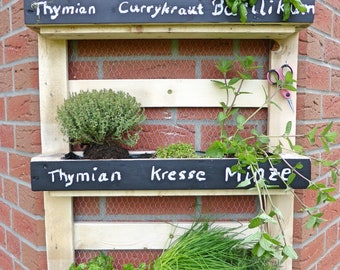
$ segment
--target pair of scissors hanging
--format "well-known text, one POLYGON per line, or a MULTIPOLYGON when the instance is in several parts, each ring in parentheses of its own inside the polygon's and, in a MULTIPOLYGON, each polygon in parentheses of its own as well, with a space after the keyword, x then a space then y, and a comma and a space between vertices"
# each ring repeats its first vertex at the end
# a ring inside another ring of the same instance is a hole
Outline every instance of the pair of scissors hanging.
POLYGON ((280 90, 281 95, 287 100, 289 106, 294 113, 294 108, 293 103, 291 97, 291 92, 283 87, 285 80, 286 75, 289 71, 292 75, 293 73, 293 69, 288 64, 284 64, 278 70, 272 69, 267 72, 267 79, 268 83, 272 85, 276 85, 280 90))

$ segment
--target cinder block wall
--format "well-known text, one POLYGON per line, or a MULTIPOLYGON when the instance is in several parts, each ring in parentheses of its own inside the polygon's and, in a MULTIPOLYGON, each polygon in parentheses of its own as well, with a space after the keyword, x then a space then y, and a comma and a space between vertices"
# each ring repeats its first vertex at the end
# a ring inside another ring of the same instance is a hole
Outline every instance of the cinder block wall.
MULTIPOLYGON (((46 269, 43 199, 42 193, 30 191, 29 163, 31 157, 40 152, 38 67, 37 58, 37 36, 33 31, 26 28, 23 21, 23 1, 0 0, 0 269, 46 269)), ((300 35, 298 84, 299 82, 298 109, 298 133, 306 133, 314 123, 324 127, 332 119, 335 123, 335 128, 340 131, 339 93, 340 89, 340 53, 339 49, 340 37, 339 16, 340 4, 338 0, 317 0, 315 23, 300 35)), ((304 224, 306 217, 298 212, 300 206, 296 203, 294 234, 294 242, 300 257, 294 264, 294 269, 328 270, 340 268, 340 235, 339 200, 325 208, 325 218, 330 221, 316 231, 306 230, 304 224)), ((110 46, 104 46, 105 50, 95 50, 101 54, 91 55, 91 46, 86 42, 80 41, 70 47, 70 53, 76 48, 83 58, 78 64, 70 58, 70 79, 79 79, 85 75, 89 78, 113 78, 112 73, 117 74, 117 70, 112 69, 114 63, 112 59, 104 63, 103 56, 112 53, 110 46), (87 65, 78 65, 82 61, 88 61, 91 57, 97 66, 97 71, 91 72, 87 65)), ((192 78, 209 78, 215 75, 198 69, 195 60, 191 58, 197 51, 202 50, 202 44, 198 41, 187 45, 184 55, 187 63, 181 69, 181 74, 165 72, 164 67, 170 64, 166 59, 171 51, 163 51, 169 41, 163 41, 158 52, 153 45, 149 53, 145 53, 143 59, 139 48, 134 48, 135 54, 140 57, 138 61, 145 63, 154 53, 163 55, 156 68, 160 77, 177 78, 178 76, 192 78)), ((192 205, 197 206, 197 198, 185 198, 160 201, 159 197, 134 203, 125 212, 141 218, 144 214, 139 204, 151 205, 152 215, 171 219, 194 213, 192 205), (181 213, 163 212, 165 208, 174 209, 179 203, 183 205, 181 213), (163 208, 154 207, 155 203, 163 208)), ((120 203, 119 199, 80 198, 75 200, 75 214, 78 219, 90 219, 101 218, 104 213, 107 218, 117 217, 126 218, 125 214, 120 213, 114 206, 120 203)), ((214 111, 210 110, 201 114, 203 117, 191 119, 192 112, 184 109, 181 113, 160 109, 156 109, 147 113, 150 127, 164 122, 167 118, 176 116, 178 121, 195 121, 195 127, 208 115, 209 124, 213 123, 214 111)), ((226 200, 215 198, 209 198, 210 202, 205 202, 208 198, 200 198, 204 204, 203 211, 220 214, 220 206, 230 209, 231 215, 238 215, 238 207, 228 205, 226 200)), ((138 70, 138 65, 126 61, 127 71, 115 78, 123 78, 133 69, 135 78, 153 77, 155 66, 138 70), (149 70, 147 74, 140 71, 149 70)), ((226 41, 224 55, 231 56, 236 50, 243 55, 248 54, 249 44, 243 47, 241 43, 226 41)), ((314 167, 313 174, 317 181, 329 181, 328 176, 320 169, 314 167)), ((139 256, 133 252, 120 255, 121 261, 139 261, 139 256)), ((197 149, 205 149, 204 139, 189 136, 189 141, 195 143, 197 149)), ((174 142, 193 132, 181 134, 178 130, 169 129, 169 125, 164 125, 165 130, 176 134, 174 142)), ((243 212, 247 215, 247 211, 253 212, 253 202, 244 198, 243 212)), ((300 196, 306 203, 315 200, 309 191, 302 191, 300 196)), ((178 68, 183 64, 183 59, 177 59, 171 66, 178 68)), ((310 150, 317 155, 324 154, 316 147, 310 150)), ((209 45, 215 56, 219 56, 214 47, 215 42, 209 45)), ((125 46, 123 40, 120 49, 121 53, 131 46, 125 46)), ((340 157, 337 146, 332 153, 336 158, 340 157)), ((159 144, 163 139, 155 139, 153 145, 159 144)), ((176 44, 171 43, 170 50, 176 49, 176 44)), ((143 148, 150 145, 144 145, 143 140, 138 147, 143 148)), ((78 258, 83 258, 87 256, 79 254, 78 258)), ((261 56, 260 52, 255 53, 257 57, 261 56)), ((339 182, 337 188, 339 198, 339 182)))

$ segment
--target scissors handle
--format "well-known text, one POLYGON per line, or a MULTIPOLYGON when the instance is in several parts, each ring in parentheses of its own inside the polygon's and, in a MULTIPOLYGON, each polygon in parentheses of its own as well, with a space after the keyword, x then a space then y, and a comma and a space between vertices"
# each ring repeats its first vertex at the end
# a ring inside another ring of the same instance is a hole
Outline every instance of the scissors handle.
POLYGON ((290 99, 291 98, 291 94, 288 90, 284 89, 279 90, 281 91, 281 95, 286 99, 290 99))
POLYGON ((267 72, 267 80, 270 84, 274 85, 278 85, 277 84, 280 79, 280 75, 279 72, 274 69, 272 69, 267 72))
POLYGON ((287 73, 287 72, 291 72, 291 74, 293 74, 293 70, 291 66, 287 64, 285 64, 281 66, 280 71, 281 75, 280 73, 280 78, 284 79, 284 78, 287 73))

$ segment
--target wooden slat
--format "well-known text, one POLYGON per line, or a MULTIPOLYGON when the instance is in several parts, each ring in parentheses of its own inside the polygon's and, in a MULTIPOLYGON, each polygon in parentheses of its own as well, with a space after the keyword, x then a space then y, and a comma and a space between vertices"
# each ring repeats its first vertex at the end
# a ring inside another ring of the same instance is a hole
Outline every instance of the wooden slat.
MULTIPOLYGON (((259 195, 255 190, 233 189, 235 190, 212 190, 206 189, 208 190, 127 190, 113 191, 115 190, 107 191, 100 191, 96 190, 90 191, 50 191, 50 196, 57 197, 123 197, 125 196, 130 197, 153 196, 235 196, 240 195, 238 196, 259 195)), ((284 195, 288 193, 287 191, 283 190, 270 190, 270 194, 274 196, 277 195, 284 195)))
MULTIPOLYGON (((136 250, 155 249, 160 250, 167 247, 172 236, 172 241, 176 239, 192 226, 192 222, 183 222, 174 224, 162 222, 113 222, 107 223, 103 222, 99 223, 95 222, 75 222, 74 226, 75 234, 75 249, 84 250, 136 250)), ((240 233, 240 237, 249 235, 255 230, 246 230, 247 226, 247 223, 235 222, 214 222, 214 226, 219 226, 227 228, 237 228, 236 231, 240 233)))
MULTIPOLYGON (((66 41, 60 40, 48 40, 39 35, 39 67, 40 101, 41 130, 42 150, 43 154, 64 151, 68 151, 68 144, 63 140, 55 119, 56 113, 55 107, 62 103, 67 94, 67 45, 66 41)), ((46 235, 46 249, 48 270, 68 269, 69 265, 74 261, 73 232, 73 210, 72 197, 51 197, 48 192, 44 192, 45 221, 46 235)))
POLYGON ((103 25, 61 26, 42 26, 40 29, 40 34, 52 39, 137 39, 188 39, 222 39, 282 39, 287 37, 303 28, 307 27, 309 24, 265 24, 231 24, 215 23, 213 24, 183 24, 159 25, 155 24, 147 25, 103 25))
MULTIPOLYGON (((70 80, 68 84, 71 92, 78 92, 81 90, 86 90, 107 88, 111 88, 115 90, 128 92, 135 97, 141 103, 143 107, 221 107, 220 102, 226 102, 227 96, 225 90, 219 88, 210 79, 156 79, 152 80, 144 79, 138 80, 70 80)), ((240 95, 237 100, 236 107, 258 107, 262 106, 267 107, 267 104, 265 103, 268 84, 266 80, 247 80, 243 82, 242 92, 249 92, 249 94, 240 95)), ((233 98, 231 94, 229 100, 233 98)))

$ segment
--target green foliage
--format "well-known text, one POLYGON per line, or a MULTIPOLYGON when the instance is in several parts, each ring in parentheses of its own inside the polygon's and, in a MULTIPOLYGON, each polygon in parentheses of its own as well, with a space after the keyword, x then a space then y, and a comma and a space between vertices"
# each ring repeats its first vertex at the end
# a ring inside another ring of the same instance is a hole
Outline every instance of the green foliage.
MULTIPOLYGON (((247 7, 251 7, 255 5, 256 4, 258 0, 225 0, 227 5, 232 12, 234 14, 238 14, 240 17, 240 21, 244 23, 247 21, 247 17, 248 13, 247 11, 247 7)), ((291 11, 294 7, 296 9, 301 13, 303 13, 307 11, 307 9, 301 0, 283 0, 283 15, 282 19, 283 21, 287 21, 291 15, 291 11)))
MULTIPOLYGON (((337 183, 339 160, 318 159, 307 155, 303 146, 293 143, 292 137, 306 137, 311 145, 321 145, 327 154, 331 151, 330 145, 335 142, 338 134, 331 131, 333 123, 329 123, 324 127, 314 127, 306 135, 291 135, 292 128, 292 122, 287 122, 284 133, 274 139, 279 139, 277 145, 270 144, 270 137, 253 128, 249 137, 241 136, 245 126, 267 103, 275 104, 271 100, 279 91, 275 92, 272 96, 267 96, 263 104, 253 113, 247 117, 241 114, 235 106, 238 97, 247 93, 241 91, 244 80, 251 79, 250 71, 255 68, 253 57, 237 58, 243 70, 238 72, 238 77, 227 80, 227 74, 235 64, 233 60, 222 60, 215 66, 223 75, 224 81, 213 81, 217 86, 227 93, 226 101, 221 102, 222 110, 217 116, 216 122, 220 125, 220 138, 212 143, 206 152, 207 156, 218 158, 227 157, 238 157, 238 163, 232 167, 232 171, 242 173, 249 169, 253 175, 240 183, 238 187, 248 187, 254 181, 260 204, 260 211, 249 223, 249 228, 259 228, 259 231, 250 237, 255 243, 251 252, 258 257, 275 258, 281 263, 288 258, 296 259, 297 256, 293 248, 286 243, 283 227, 283 217, 279 210, 272 201, 269 189, 274 187, 269 187, 259 171, 260 163, 267 162, 273 166, 282 159, 280 155, 284 152, 291 152, 309 157, 317 164, 329 169, 332 184, 337 183), (271 223, 278 224, 282 235, 276 236, 270 235, 265 225, 271 223), (226 121, 234 121, 237 129, 229 134, 225 128, 226 121)), ((335 198, 331 195, 336 189, 323 183, 316 183, 309 179, 305 179, 309 184, 309 189, 314 190, 317 194, 314 207, 306 205, 299 197, 295 196, 302 206, 302 211, 308 214, 307 228, 316 228, 326 220, 322 218, 323 213, 319 211, 320 206, 325 203, 334 202, 335 198)), ((292 74, 288 72, 283 81, 278 81, 278 87, 282 87, 291 91, 296 91, 292 74)), ((302 168, 302 164, 298 163, 295 167, 291 167, 292 172, 285 183, 288 191, 294 192, 290 187, 299 172, 297 170, 302 168)))
POLYGON ((139 138, 139 134, 140 130, 139 126, 145 119, 144 111, 134 97, 126 93, 120 91, 116 92, 110 89, 101 89, 103 90, 84 91, 74 94, 68 99, 64 103, 57 111, 57 119, 61 126, 61 130, 64 135, 71 139, 72 143, 97 144, 106 144, 119 143, 131 146, 135 145, 139 138))
POLYGON ((273 265, 269 257, 259 256, 253 254, 247 247, 252 244, 252 241, 245 241, 239 237, 240 233, 234 228, 223 228, 206 222, 194 223, 193 226, 177 239, 154 261, 152 270, 171 270, 175 269, 186 270, 204 270, 209 269, 213 270, 228 269, 246 269, 250 270, 277 269, 276 265, 273 265))
POLYGON ((139 264, 137 268, 135 268, 133 264, 129 263, 124 265, 123 266, 123 270, 146 270, 147 268, 146 264, 144 263, 139 264))
POLYGON ((158 158, 197 158, 198 156, 193 146, 193 145, 185 143, 175 143, 177 144, 172 144, 168 146, 164 147, 158 147, 156 151, 155 156, 158 158))
POLYGON ((112 256, 104 255, 106 254, 102 253, 101 254, 93 258, 86 264, 87 263, 82 263, 78 265, 77 265, 74 263, 73 262, 69 268, 69 270, 114 270, 113 264, 113 260, 112 256))

